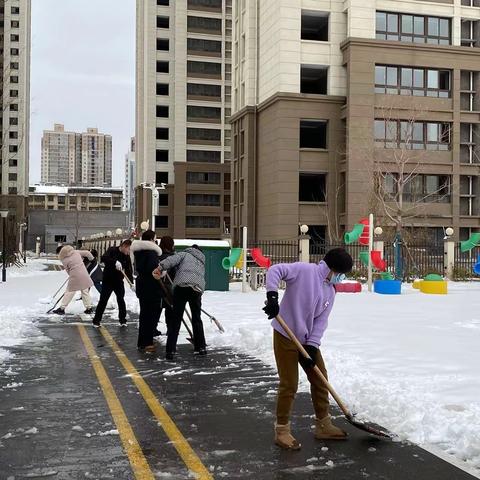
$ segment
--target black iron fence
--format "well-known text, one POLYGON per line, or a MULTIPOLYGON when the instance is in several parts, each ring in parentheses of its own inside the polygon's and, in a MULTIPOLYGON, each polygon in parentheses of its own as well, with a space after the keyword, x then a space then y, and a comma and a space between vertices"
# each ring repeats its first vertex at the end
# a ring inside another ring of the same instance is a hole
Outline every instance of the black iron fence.
POLYGON ((261 241, 249 244, 247 248, 259 248, 263 255, 271 259, 272 264, 283 263, 291 263, 299 261, 299 240, 292 240, 278 241, 274 241, 261 241))
POLYGON ((461 252, 461 244, 456 244, 455 247, 454 276, 460 279, 478 278, 474 271, 474 266, 478 263, 480 263, 480 247, 476 247, 466 252, 461 252))

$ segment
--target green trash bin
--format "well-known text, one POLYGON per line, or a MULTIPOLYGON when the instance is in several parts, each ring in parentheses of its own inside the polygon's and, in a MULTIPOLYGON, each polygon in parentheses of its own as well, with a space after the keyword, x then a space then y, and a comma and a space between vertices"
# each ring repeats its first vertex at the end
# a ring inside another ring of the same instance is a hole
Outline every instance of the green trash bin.
POLYGON ((205 265, 206 271, 206 290, 217 291, 229 291, 229 271, 225 270, 222 265, 222 260, 230 255, 230 245, 227 241, 217 240, 175 240, 175 248, 176 252, 180 252, 193 245, 196 244, 202 249, 206 259, 205 265))

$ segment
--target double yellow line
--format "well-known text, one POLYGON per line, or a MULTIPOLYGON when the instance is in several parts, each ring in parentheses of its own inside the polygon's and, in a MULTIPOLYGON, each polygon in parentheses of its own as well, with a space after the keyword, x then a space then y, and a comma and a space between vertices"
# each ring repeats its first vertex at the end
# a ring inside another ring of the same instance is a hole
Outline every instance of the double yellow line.
MULTIPOLYGON (((156 397, 154 393, 106 329, 102 327, 100 331, 108 344, 112 349, 120 362, 132 379, 140 393, 189 470, 194 473, 199 480, 213 480, 213 476, 208 471, 156 397)), ((132 467, 136 480, 153 480, 154 476, 151 470, 130 424, 108 376, 83 325, 79 325, 78 328, 82 339, 116 425, 123 445, 132 467)))

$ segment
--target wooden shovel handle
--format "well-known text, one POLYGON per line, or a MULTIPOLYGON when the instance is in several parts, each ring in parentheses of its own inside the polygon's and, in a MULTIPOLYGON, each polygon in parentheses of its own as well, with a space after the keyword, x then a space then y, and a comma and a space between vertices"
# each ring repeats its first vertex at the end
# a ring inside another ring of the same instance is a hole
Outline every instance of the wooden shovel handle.
POLYGON ((131 288, 132 286, 133 288, 133 284, 128 277, 124 271, 125 270, 121 270, 123 275, 125 279, 131 288))
MULTIPOLYGON (((346 417, 352 417, 352 415, 346 406, 340 398, 334 389, 323 374, 316 364, 313 369, 317 375, 321 380, 340 408, 346 417)), ((303 346, 294 334, 280 315, 276 315, 276 319, 290 338, 295 344, 300 353, 307 359, 311 359, 311 358, 303 346)))

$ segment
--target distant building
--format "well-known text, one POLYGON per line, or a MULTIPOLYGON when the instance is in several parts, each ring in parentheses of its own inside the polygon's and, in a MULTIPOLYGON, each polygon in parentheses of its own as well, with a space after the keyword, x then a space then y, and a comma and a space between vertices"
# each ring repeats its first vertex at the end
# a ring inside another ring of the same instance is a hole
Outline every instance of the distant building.
POLYGON ((29 205, 29 210, 65 210, 94 211, 122 211, 123 193, 122 188, 90 187, 76 187, 41 185, 35 185, 30 187, 28 207, 29 205))
POLYGON ((98 132, 97 128, 88 128, 87 132, 81 133, 65 131, 63 124, 55 124, 54 129, 44 131, 42 139, 42 149, 41 176, 42 182, 57 185, 74 185, 108 187, 112 185, 112 137, 98 132))
POLYGON ((135 221, 135 196, 136 174, 135 149, 135 137, 131 139, 129 152, 125 156, 125 173, 124 196, 124 210, 129 212, 129 224, 134 227, 135 221))
POLYGON ((0 5, 0 62, 2 73, 0 80, 0 103, 1 107, 0 130, 2 134, 0 142, 0 208, 9 210, 6 227, 7 251, 13 251, 18 243, 19 224, 26 220, 26 212, 28 191, 29 159, 30 99, 30 56, 31 34, 31 0, 23 0, 7 1, 1 0, 0 5))

